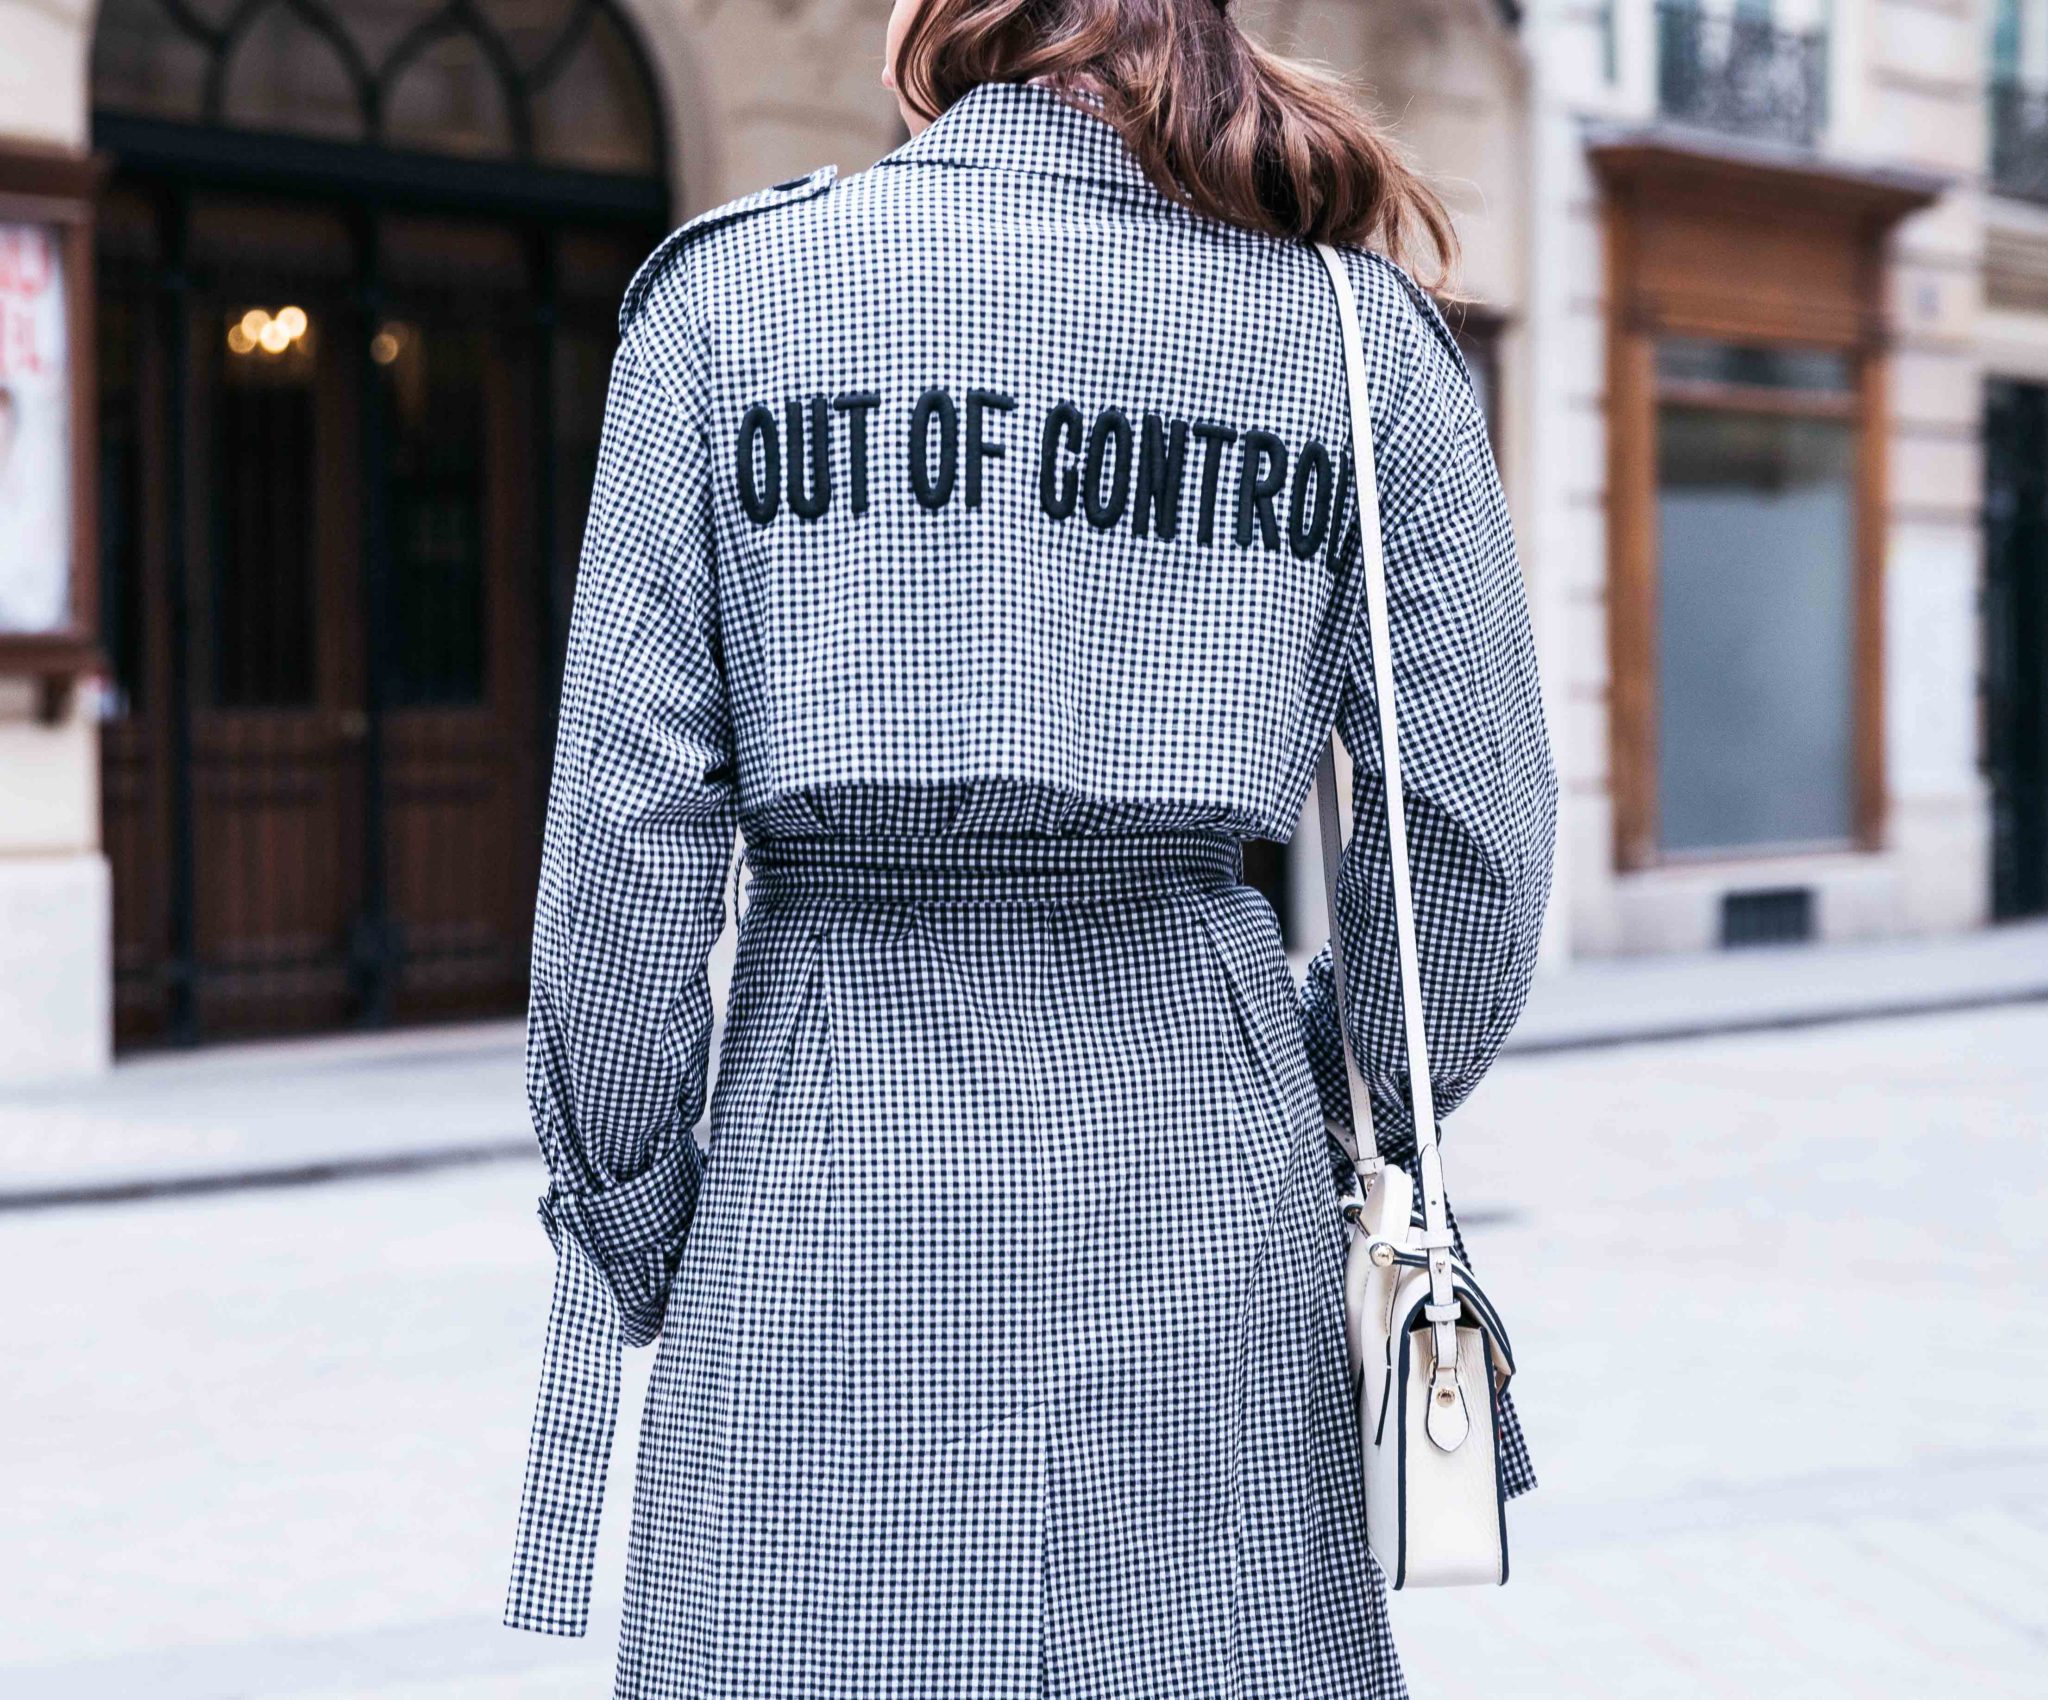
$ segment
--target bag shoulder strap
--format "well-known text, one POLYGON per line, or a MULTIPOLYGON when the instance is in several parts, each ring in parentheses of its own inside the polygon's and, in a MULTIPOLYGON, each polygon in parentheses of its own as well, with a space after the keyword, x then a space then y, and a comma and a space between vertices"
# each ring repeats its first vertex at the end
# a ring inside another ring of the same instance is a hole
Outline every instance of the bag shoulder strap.
POLYGON ((1332 998, 1338 1014, 1337 1024, 1352 1131, 1333 1126, 1329 1130, 1343 1147, 1355 1170, 1363 1173, 1378 1164, 1381 1156, 1370 1096, 1353 1050, 1344 1013, 1347 1007, 1347 980, 1341 931, 1337 918, 1337 890, 1343 844, 1334 736, 1325 740, 1316 762, 1314 786, 1318 816, 1320 849, 1331 966, 1332 998), (1369 1162, 1362 1154, 1368 1146, 1373 1154, 1369 1162))
MULTIPOLYGON (((1449 1231, 1422 1006, 1419 960, 1400 758, 1388 595, 1362 337, 1351 280, 1339 253, 1327 244, 1316 244, 1336 294, 1343 347, 1371 664, 1377 704, 1404 1022, 1416 1136, 1418 1180, 1426 1217, 1422 1245, 1430 1257, 1435 1304, 1449 1305, 1449 1231)), ((1316 784, 1332 968, 1332 984, 1354 1130, 1372 1138, 1379 1159, 1368 1093, 1348 1029, 1342 934, 1337 911, 1337 890, 1342 848, 1342 824, 1333 743, 1327 740, 1317 762, 1316 784)))

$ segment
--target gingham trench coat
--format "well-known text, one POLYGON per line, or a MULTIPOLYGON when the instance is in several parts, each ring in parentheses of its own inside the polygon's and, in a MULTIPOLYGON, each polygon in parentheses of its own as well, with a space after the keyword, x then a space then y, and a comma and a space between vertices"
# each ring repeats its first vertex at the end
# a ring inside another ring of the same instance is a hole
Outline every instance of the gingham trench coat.
MULTIPOLYGON (((985 85, 859 176, 822 171, 704 214, 668 238, 629 288, 573 617, 534 943, 528 1070, 558 1267, 507 1622, 581 1633, 624 1345, 659 1341, 639 1447, 616 1694, 622 1699, 1393 1697, 1404 1691, 1362 1522, 1361 1469, 1341 1332, 1340 1227, 1325 1120, 1346 1120, 1326 956, 1297 989, 1267 902, 1238 880, 1240 840, 1291 835, 1332 722, 1361 759, 1339 903, 1357 970, 1353 1008, 1384 1141, 1411 1138, 1335 309, 1313 251, 1203 221, 1158 195, 1110 127, 1044 87, 985 85), (697 1140, 713 1014, 704 964, 721 928, 737 827, 750 872, 705 1153, 697 1140)), ((1430 302, 1392 263, 1358 252, 1431 1040, 1440 1102, 1455 1106, 1493 1058, 1525 998, 1548 882, 1555 802, 1521 582, 1481 411, 1454 343, 1430 302)), ((1517 1432, 1512 1487, 1532 1482, 1517 1432)))

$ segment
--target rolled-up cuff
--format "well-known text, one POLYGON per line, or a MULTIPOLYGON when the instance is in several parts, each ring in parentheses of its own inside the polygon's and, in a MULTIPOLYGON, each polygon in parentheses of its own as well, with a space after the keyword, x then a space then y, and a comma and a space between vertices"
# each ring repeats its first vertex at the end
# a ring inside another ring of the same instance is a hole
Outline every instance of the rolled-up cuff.
POLYGON ((552 1185, 541 1204, 541 1216, 560 1252, 558 1235, 565 1230, 579 1242, 610 1288, 618 1305, 623 1343, 631 1346, 646 1345, 660 1334, 668 1286, 693 1214, 702 1173, 702 1157, 694 1137, 686 1131, 657 1161, 639 1175, 597 1194, 572 1194, 552 1185))

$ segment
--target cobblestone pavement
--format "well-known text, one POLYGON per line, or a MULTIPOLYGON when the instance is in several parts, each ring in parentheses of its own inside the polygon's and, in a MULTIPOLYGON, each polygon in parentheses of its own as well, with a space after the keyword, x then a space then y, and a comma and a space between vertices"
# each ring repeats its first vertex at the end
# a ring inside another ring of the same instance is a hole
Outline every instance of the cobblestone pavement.
MULTIPOLYGON (((2048 1217, 2048 1006, 1508 1060, 1451 1129, 1450 1167, 1484 1275, 1514 1325, 1542 1491, 1515 1507, 1515 1578, 1507 1589, 1397 1596, 1396 1619, 1417 1700, 1912 1699, 2048 1696, 2048 1271, 2037 1251, 2048 1217)), ((539 1640, 495 1628, 548 1281, 545 1243, 530 1211, 538 1171, 517 1163, 409 1178, 0 1216, 0 1344, 9 1373, 0 1411, 0 1692, 10 1699, 591 1700, 609 1692, 609 1615, 586 1643, 539 1640)), ((612 1494, 599 1600, 618 1596, 627 1494, 612 1494)), ((635 1354, 620 1438, 628 1448, 649 1355, 635 1354)))

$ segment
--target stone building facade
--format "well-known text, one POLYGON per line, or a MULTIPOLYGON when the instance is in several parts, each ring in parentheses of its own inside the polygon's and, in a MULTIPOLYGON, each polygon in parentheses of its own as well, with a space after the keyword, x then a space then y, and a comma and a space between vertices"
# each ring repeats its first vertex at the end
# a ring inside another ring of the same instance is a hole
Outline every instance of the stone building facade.
MULTIPOLYGON (((98 682, 63 691, 0 660, 0 1082, 101 1067, 113 1046, 516 1009, 549 684, 604 356, 604 303, 632 254, 675 217, 828 161, 859 170, 901 137, 878 71, 882 0, 479 0, 493 38, 480 44, 430 0, 341 0, 245 13, 199 0, 0 0, 0 160, 99 159, 90 325, 98 682), (460 325, 445 304, 457 282, 495 305, 460 325)), ((1528 573, 1565 793, 1551 958, 1955 930, 2048 903, 2048 658, 2048 101, 2048 16, 2030 0, 1259 0, 1250 27, 1356 77, 1443 188, 1465 244, 1455 315, 1488 402, 1528 573)), ((1254 859, 1299 946, 1313 942, 1315 871, 1308 841, 1254 859)))

